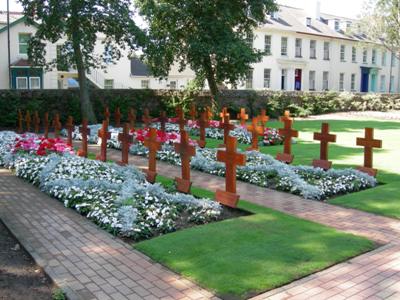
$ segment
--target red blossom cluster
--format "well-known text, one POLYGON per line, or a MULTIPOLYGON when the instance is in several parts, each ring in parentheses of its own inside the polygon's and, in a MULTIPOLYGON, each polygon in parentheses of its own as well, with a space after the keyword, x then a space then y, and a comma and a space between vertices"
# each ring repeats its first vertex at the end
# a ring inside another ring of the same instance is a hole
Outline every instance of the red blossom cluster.
POLYGON ((66 143, 66 142, 59 138, 51 138, 39 137, 35 135, 22 135, 17 137, 12 151, 17 152, 22 151, 38 155, 39 156, 43 156, 47 155, 51 153, 69 153, 73 154, 73 150, 71 146, 66 143))

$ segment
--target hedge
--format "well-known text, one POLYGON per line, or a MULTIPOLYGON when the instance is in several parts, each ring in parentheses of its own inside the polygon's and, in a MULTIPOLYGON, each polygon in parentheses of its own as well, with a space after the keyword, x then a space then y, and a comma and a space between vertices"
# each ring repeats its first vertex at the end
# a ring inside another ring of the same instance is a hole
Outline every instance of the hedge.
MULTIPOLYGON (((223 90, 218 98, 216 110, 223 106, 227 106, 234 117, 241 107, 246 108, 250 115, 256 115, 261 108, 266 108, 270 117, 276 117, 282 114, 284 110, 288 109, 296 116, 304 116, 346 111, 361 111, 368 110, 385 111, 395 109, 400 109, 400 94, 367 94, 327 92, 299 92, 232 90, 223 90)), ((109 106, 111 113, 118 105, 126 121, 129 108, 135 108, 140 116, 145 107, 149 108, 152 116, 158 116, 161 110, 166 110, 169 115, 174 115, 174 107, 181 105, 188 110, 190 105, 193 100, 200 108, 211 104, 210 95, 206 92, 199 93, 184 91, 158 90, 115 90, 93 89, 90 94, 98 120, 102 119, 104 107, 109 106)), ((78 90, 37 90, 29 91, 7 90, 0 90, 0 127, 6 127, 10 128, 16 126, 18 108, 24 111, 28 110, 32 112, 37 110, 41 116, 47 111, 52 115, 59 111, 63 123, 70 114, 77 122, 81 122, 78 90)))

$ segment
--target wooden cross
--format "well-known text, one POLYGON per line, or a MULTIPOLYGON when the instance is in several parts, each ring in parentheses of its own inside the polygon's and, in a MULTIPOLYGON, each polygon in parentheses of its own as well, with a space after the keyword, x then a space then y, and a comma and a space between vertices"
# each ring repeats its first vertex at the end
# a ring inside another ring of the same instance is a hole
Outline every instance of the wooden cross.
POLYGON ((239 114, 237 114, 237 118, 240 119, 240 123, 243 127, 244 126, 246 125, 246 121, 247 121, 249 117, 248 118, 248 114, 246 114, 245 108, 241 108, 239 114))
POLYGON ((142 121, 144 123, 144 127, 147 128, 148 128, 151 123, 151 118, 149 113, 149 109, 147 108, 145 108, 143 112, 142 121))
POLYGON ((276 159, 282 162, 289 164, 293 162, 294 157, 291 153, 292 137, 298 137, 298 131, 292 129, 293 120, 292 120, 285 118, 283 122, 284 122, 284 128, 280 128, 279 130, 279 134, 284 136, 284 152, 282 153, 278 153, 276 159))
POLYGON ((30 132, 31 126, 31 116, 29 111, 30 110, 26 111, 25 119, 26 125, 26 131, 29 132, 30 132))
POLYGON ((196 106, 193 102, 191 105, 190 112, 191 120, 194 121, 195 121, 197 116, 196 106))
POLYGON ((37 111, 35 111, 33 119, 34 125, 34 130, 36 134, 38 134, 40 129, 40 119, 39 115, 37 111))
POLYGON ((364 148, 364 166, 362 167, 358 167, 357 169, 370 175, 375 177, 377 174, 378 170, 373 168, 373 148, 382 148, 382 140, 380 140, 374 139, 374 129, 372 128, 365 128, 365 137, 363 138, 357 138, 357 146, 363 146, 364 148))
POLYGON ((47 112, 45 112, 44 117, 43 123, 44 125, 44 137, 47 138, 48 138, 49 128, 49 113, 47 112))
POLYGON ((293 119, 290 115, 290 111, 289 110, 285 110, 284 113, 284 115, 279 118, 280 122, 285 122, 283 121, 287 120, 293 121, 293 119))
POLYGON ((192 157, 196 155, 196 148, 189 144, 189 137, 186 131, 181 131, 181 138, 180 143, 175 143, 174 145, 176 153, 180 154, 181 162, 181 166, 182 178, 175 177, 175 180, 177 184, 177 191, 184 193, 190 193, 191 186, 190 177, 190 162, 192 157))
POLYGON ((104 112, 104 120, 106 120, 109 125, 110 119, 110 115, 111 115, 108 107, 105 107, 104 112))
POLYGON ((156 157, 157 153, 161 148, 161 144, 157 139, 157 130, 154 128, 150 128, 149 131, 149 137, 144 139, 144 146, 148 148, 149 150, 149 155, 148 168, 145 172, 147 176, 146 177, 147 181, 151 183, 155 183, 156 177, 157 176, 156 169, 156 157))
POLYGON ((98 137, 101 138, 101 147, 100 154, 96 156, 96 159, 101 161, 106 162, 107 160, 107 140, 111 138, 111 134, 108 130, 108 123, 105 119, 102 124, 102 128, 98 131, 98 137))
POLYGON ((181 107, 177 107, 176 110, 178 120, 179 128, 180 132, 181 132, 185 130, 186 120, 185 121, 184 113, 181 107))
POLYGON ((114 112, 115 123, 115 127, 119 128, 120 126, 121 128, 121 114, 120 109, 121 108, 117 107, 115 113, 114 112))
POLYGON ((221 127, 224 131, 224 144, 221 144, 220 147, 225 147, 227 140, 229 136, 230 130, 232 130, 236 127, 232 124, 230 124, 230 119, 229 114, 226 113, 224 117, 224 122, 220 124, 220 129, 221 127))
POLYGON ((336 141, 336 137, 338 136, 329 133, 329 124, 327 123, 322 123, 321 132, 315 132, 314 135, 314 140, 316 140, 320 141, 320 158, 318 159, 313 160, 313 164, 312 162, 313 167, 317 168, 318 167, 323 169, 326 170, 330 169, 332 165, 332 162, 328 160, 328 145, 330 142, 335 143, 336 141))
POLYGON ((79 130, 81 134, 82 138, 82 149, 78 150, 78 156, 85 157, 87 158, 88 152, 88 137, 90 134, 90 128, 88 128, 88 121, 89 120, 85 119, 83 120, 82 121, 82 126, 80 126, 79 130))
POLYGON ((252 125, 248 125, 247 128, 248 131, 251 132, 252 136, 252 143, 251 147, 250 147, 245 150, 250 151, 258 151, 259 149, 258 142, 259 140, 258 139, 259 135, 263 135, 264 132, 263 127, 258 125, 259 120, 258 117, 254 117, 252 120, 252 125))
POLYGON ((55 138, 58 138, 60 134, 60 130, 62 129, 62 125, 60 121, 60 117, 58 113, 54 115, 56 116, 55 117, 53 121, 54 134, 55 138))
POLYGON ((166 122, 168 121, 168 118, 165 111, 162 111, 159 118, 161 129, 162 132, 166 132, 165 131, 166 122))
POLYGON ((200 118, 198 122, 199 126, 200 136, 199 140, 197 142, 199 146, 199 147, 204 148, 206 144, 206 128, 210 127, 209 126, 209 122, 208 115, 206 111, 205 111, 201 113, 200 118))
POLYGON ((263 133, 265 130, 266 124, 269 120, 269 118, 266 113, 266 109, 261 109, 261 113, 258 117, 259 121, 260 122, 263 129, 263 133))
POLYGON ((128 116, 128 120, 130 125, 130 129, 133 130, 134 130, 135 126, 136 118, 136 112, 132 107, 129 111, 128 116))
POLYGON ((67 120, 66 126, 65 126, 67 130, 67 144, 72 145, 73 141, 72 136, 74 128, 73 117, 71 116, 69 116, 67 120))
POLYGON ((18 113, 18 133, 21 133, 19 134, 23 133, 23 118, 21 110, 19 108, 18 113))
POLYGON ((119 165, 126 165, 128 164, 129 150, 130 145, 133 143, 133 136, 129 134, 129 123, 125 123, 123 127, 123 132, 118 134, 118 139, 121 143, 122 147, 122 158, 120 162, 119 161, 119 165))
POLYGON ((208 105, 206 108, 207 118, 209 120, 211 120, 213 118, 213 114, 211 109, 208 105))
POLYGON ((246 156, 237 152, 237 139, 233 137, 228 136, 226 143, 226 150, 218 150, 217 155, 217 161, 225 163, 226 167, 226 171, 225 178, 226 186, 225 191, 217 190, 215 197, 217 201, 227 206, 233 207, 235 208, 239 199, 239 195, 236 194, 236 165, 243 166, 246 164, 246 156))
POLYGON ((224 122, 225 118, 226 115, 230 116, 229 115, 227 107, 225 107, 221 110, 223 111, 220 113, 221 122, 224 122))

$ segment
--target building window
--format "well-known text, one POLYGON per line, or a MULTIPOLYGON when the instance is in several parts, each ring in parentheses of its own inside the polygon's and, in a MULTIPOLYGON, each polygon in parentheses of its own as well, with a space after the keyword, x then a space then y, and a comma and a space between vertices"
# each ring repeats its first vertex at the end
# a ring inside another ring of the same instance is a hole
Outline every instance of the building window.
POLYGON ((28 78, 26 77, 16 77, 16 89, 28 89, 28 78))
POLYGON ((104 82, 104 89, 113 89, 114 87, 114 80, 112 79, 105 79, 104 82))
POLYGON ((303 57, 302 56, 302 39, 296 38, 295 43, 295 56, 299 58, 303 57))
POLYGON ((249 47, 253 48, 254 35, 251 33, 247 35, 246 38, 246 42, 249 47))
POLYGON ((309 71, 309 90, 311 91, 315 91, 315 80, 316 72, 314 71, 309 71))
POLYGON ((355 89, 356 75, 357 74, 352 73, 354 74, 351 74, 351 91, 353 91, 354 93, 355 89))
POLYGON ((340 25, 339 20, 335 20, 334 23, 334 25, 335 31, 339 31, 340 29, 340 25))
POLYGON ((269 35, 265 35, 265 47, 264 45, 265 51, 265 55, 269 55, 273 54, 271 52, 271 36, 269 35))
POLYGON ((329 60, 329 54, 330 56, 329 52, 330 44, 329 42, 324 42, 324 54, 323 56, 324 60, 329 60))
POLYGON ((175 81, 170 81, 169 85, 170 89, 177 89, 177 82, 175 81))
POLYGON ((40 89, 41 87, 41 78, 39 77, 30 77, 29 80, 29 85, 30 89, 40 89))
POLYGON ((144 89, 148 89, 150 85, 149 82, 149 80, 141 80, 141 88, 144 89))
POLYGON ((363 63, 367 63, 368 57, 368 53, 367 49, 363 49, 363 63))
POLYGON ((355 63, 357 62, 357 52, 356 47, 353 46, 352 49, 352 62, 355 63))
POLYGON ((327 90, 329 90, 329 72, 325 71, 323 72, 322 85, 322 89, 326 91, 327 90))
POLYGON ((383 51, 382 53, 382 57, 381 62, 382 66, 386 66, 387 56, 387 55, 386 51, 383 51))
POLYGON ((394 53, 392 53, 391 56, 391 66, 394 67, 396 66, 396 58, 394 53))
POLYGON ((316 59, 316 40, 310 40, 310 59, 316 59))
POLYGON ((252 89, 253 85, 253 70, 249 70, 246 77, 246 84, 245 82, 246 89, 252 89))
POLYGON ((281 55, 283 56, 287 56, 287 52, 288 38, 286 37, 282 37, 281 40, 281 55))
POLYGON ((380 92, 386 92, 386 77, 385 75, 381 75, 380 78, 380 92))
POLYGON ((29 41, 31 37, 31 34, 27 33, 19 33, 19 54, 22 54, 27 55, 28 53, 28 47, 29 41))
POLYGON ((341 45, 340 48, 340 60, 341 62, 345 62, 345 45, 341 45))
POLYGON ((286 90, 287 88, 287 71, 286 69, 282 69, 281 74, 281 90, 286 90))
POLYGON ((271 69, 264 69, 264 88, 270 88, 271 74, 271 69))
POLYGON ((394 93, 395 88, 394 85, 394 78, 395 80, 394 76, 391 76, 390 79, 390 91, 389 89, 390 93, 394 93))
POLYGON ((339 91, 344 91, 344 73, 340 73, 339 76, 339 91))
POLYGON ((372 51, 372 59, 371 60, 372 64, 376 64, 376 51, 374 48, 372 51))

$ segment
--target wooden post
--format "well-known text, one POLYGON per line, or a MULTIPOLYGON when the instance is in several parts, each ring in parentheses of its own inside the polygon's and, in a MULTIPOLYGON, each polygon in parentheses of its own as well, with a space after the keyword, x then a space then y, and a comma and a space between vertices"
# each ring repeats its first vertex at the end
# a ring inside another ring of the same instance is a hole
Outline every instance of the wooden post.
POLYGON ((229 115, 227 107, 223 107, 222 112, 220 114, 221 122, 224 122, 225 118, 226 115, 230 116, 229 115))
POLYGON ((269 117, 267 116, 266 109, 261 109, 261 113, 258 117, 259 121, 260 122, 263 129, 263 134, 264 134, 266 126, 266 124, 269 120, 269 117))
POLYGON ((176 177, 175 180, 177 184, 177 191, 184 193, 190 193, 191 186, 190 175, 190 162, 192 157, 196 155, 196 148, 189 144, 189 137, 186 131, 181 131, 181 138, 180 143, 175 143, 174 145, 176 153, 180 154, 181 162, 182 177, 180 178, 176 177))
POLYGON ((108 125, 110 122, 110 115, 111 115, 108 107, 109 106, 105 107, 104 112, 104 120, 107 121, 108 125))
POLYGON ((130 130, 134 130, 135 129, 136 117, 136 112, 132 107, 129 111, 128 116, 128 118, 130 126, 130 130))
POLYGON ((73 117, 71 116, 69 116, 65 128, 66 126, 67 132, 67 143, 72 146, 73 142, 73 140, 72 136, 74 128, 73 117))
POLYGON ((106 162, 107 160, 107 140, 111 138, 111 134, 112 133, 108 132, 108 123, 105 119, 102 124, 102 128, 98 131, 98 137, 102 139, 101 142, 101 149, 100 154, 96 156, 96 159, 101 161, 106 162))
POLYGON ((191 105, 190 112, 191 120, 194 121, 195 121, 197 117, 197 113, 196 106, 193 102, 191 105))
POLYGON ((336 135, 330 134, 329 131, 329 124, 327 123, 322 123, 321 131, 320 133, 316 132, 314 134, 314 140, 316 140, 320 141, 320 158, 318 159, 314 159, 312 165, 316 168, 318 167, 323 169, 326 170, 330 169, 332 165, 332 162, 328 160, 328 145, 331 141, 332 143, 336 142, 336 135))
POLYGON ((278 153, 276 159, 282 162, 289 164, 293 162, 294 157, 291 153, 292 137, 298 137, 298 131, 292 129, 292 125, 293 121, 287 118, 282 118, 282 119, 284 123, 284 128, 279 129, 279 134, 284 136, 284 152, 282 153, 278 153))
POLYGON ((382 148, 382 140, 380 140, 374 139, 374 129, 372 128, 365 128, 365 137, 363 138, 357 138, 357 145, 359 146, 363 146, 364 148, 364 166, 356 168, 359 170, 372 176, 376 177, 378 170, 373 168, 373 148, 382 148))
POLYGON ((62 125, 60 121, 60 117, 58 113, 56 113, 54 118, 53 121, 54 134, 55 138, 58 138, 60 135, 60 130, 62 129, 62 125))
POLYGON ((34 125, 34 130, 36 134, 38 134, 40 130, 40 118, 37 110, 36 112, 35 110, 33 119, 34 125))
POLYGON ((18 133, 21 134, 23 133, 23 118, 21 110, 19 108, 18 113, 18 133))
POLYGON ((220 129, 221 127, 224 131, 224 143, 218 146, 222 147, 226 147, 224 146, 226 145, 228 136, 229 136, 230 130, 232 130, 236 127, 232 124, 230 124, 230 118, 228 113, 227 112, 224 116, 224 122, 220 124, 220 129))
POLYGON ((125 123, 123 127, 123 132, 118 134, 118 139, 121 143, 122 147, 121 152, 122 157, 120 162, 117 162, 121 165, 126 165, 128 164, 129 152, 129 148, 130 146, 133 142, 133 136, 129 134, 129 123, 125 123))
POLYGON ((148 128, 149 127, 151 123, 151 119, 150 115, 149 110, 148 108, 145 108, 143 112, 142 121, 144 124, 144 128, 148 128))
POLYGON ((26 111, 25 119, 26 125, 26 131, 29 132, 31 131, 31 116, 29 111, 30 110, 26 111))
POLYGON ((162 111, 159 118, 161 129, 162 132, 165 133, 166 129, 165 130, 166 123, 168 120, 168 118, 165 111, 162 111))
POLYGON ((176 110, 178 121, 180 133, 181 132, 185 130, 186 121, 184 115, 183 109, 181 107, 177 107, 176 110))
POLYGON ((147 181, 151 183, 155 183, 157 174, 156 171, 156 158, 157 150, 158 152, 161 148, 161 143, 157 141, 157 130, 154 128, 150 128, 149 131, 149 137, 144 139, 144 146, 148 148, 149 149, 149 153, 148 168, 145 172, 147 176, 146 177, 147 181))
POLYGON ((241 126, 245 126, 246 125, 246 121, 247 121, 249 117, 248 118, 248 114, 246 114, 245 108, 241 108, 240 111, 241 112, 237 114, 237 117, 240 121, 241 126))
POLYGON ((121 114, 120 109, 121 108, 117 107, 115 112, 114 115, 115 123, 115 127, 117 128, 121 127, 121 114))
POLYGON ((82 149, 78 150, 78 156, 84 157, 87 158, 88 152, 88 137, 90 134, 90 128, 88 128, 88 121, 89 120, 86 119, 82 120, 82 125, 79 130, 81 134, 82 138, 82 149))
POLYGON ((254 117, 252 120, 252 125, 248 125, 247 128, 248 131, 251 132, 252 136, 252 143, 251 147, 250 147, 245 150, 250 151, 257 151, 259 150, 258 141, 259 143, 258 139, 259 135, 263 135, 263 127, 259 126, 258 124, 259 120, 258 117, 254 117))
POLYGON ((206 111, 205 111, 201 113, 199 121, 198 120, 200 135, 200 139, 199 137, 198 143, 199 147, 204 148, 206 144, 206 128, 210 127, 209 126, 209 122, 208 115, 206 111))
POLYGON ((47 140, 48 137, 49 129, 49 113, 47 112, 45 112, 44 117, 43 123, 44 125, 44 136, 47 140))
POLYGON ((225 163, 226 167, 226 172, 225 177, 226 187, 224 191, 218 189, 215 196, 216 200, 221 203, 227 206, 232 207, 236 207, 240 196, 236 194, 236 165, 243 166, 246 164, 246 155, 236 152, 237 146, 237 139, 233 137, 228 136, 226 143, 226 150, 218 150, 217 155, 217 161, 225 163))

